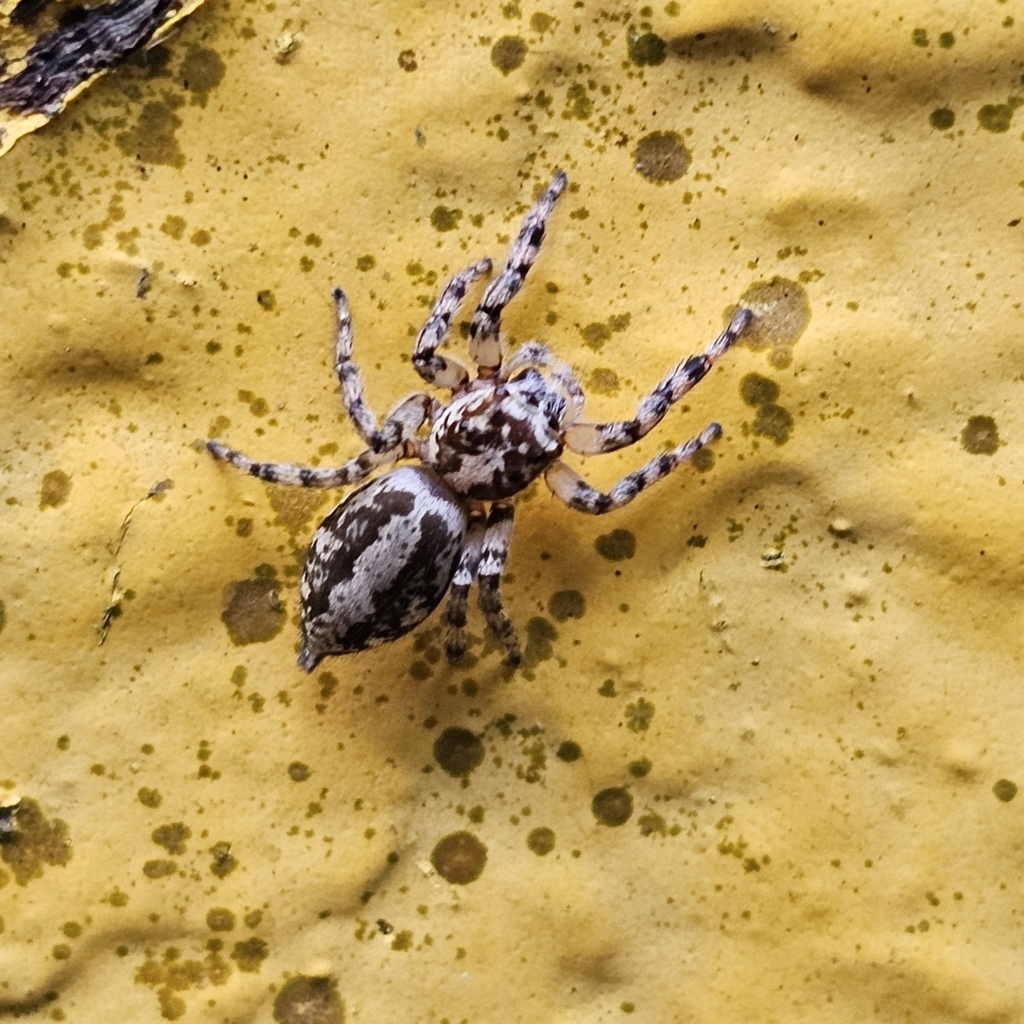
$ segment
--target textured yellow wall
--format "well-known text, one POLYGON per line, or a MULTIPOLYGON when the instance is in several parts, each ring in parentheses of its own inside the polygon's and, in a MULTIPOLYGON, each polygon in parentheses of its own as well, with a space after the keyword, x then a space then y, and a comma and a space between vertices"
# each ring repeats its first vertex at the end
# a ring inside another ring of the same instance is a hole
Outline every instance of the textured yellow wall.
POLYGON ((208 3, 168 42, 104 80, 0 161, 3 452, 0 561, 3 803, 21 798, 18 838, 0 846, 0 1012, 74 1021, 445 1021, 1014 1021, 1024 1016, 1020 943, 1024 761, 1020 664, 1022 379, 1019 270, 1024 216, 1020 5, 696 2, 646 8, 610 3, 208 3), (514 340, 541 336, 578 369, 597 417, 623 417, 666 369, 710 340, 745 293, 766 319, 645 443, 584 467, 602 487, 715 418, 726 428, 712 467, 681 472, 606 520, 575 515, 536 486, 521 503, 506 592, 529 649, 526 669, 509 676, 474 610, 470 667, 445 665, 436 618, 404 641, 303 674, 295 667, 297 581, 303 550, 329 496, 285 493, 244 477, 192 447, 213 432, 255 457, 331 464, 359 450, 331 377, 332 286, 348 290, 371 401, 380 412, 418 385, 408 360, 411 338, 448 274, 485 254, 499 258, 533 196, 559 166, 571 175, 540 260, 505 323, 514 340))

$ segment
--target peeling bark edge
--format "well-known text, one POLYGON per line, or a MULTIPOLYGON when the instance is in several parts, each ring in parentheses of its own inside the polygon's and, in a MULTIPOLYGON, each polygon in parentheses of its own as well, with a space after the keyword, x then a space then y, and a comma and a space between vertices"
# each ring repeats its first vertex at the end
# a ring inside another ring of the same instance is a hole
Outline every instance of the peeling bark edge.
POLYGON ((27 67, 0 84, 0 105, 21 114, 44 114, 51 118, 60 111, 68 94, 90 77, 113 66, 126 54, 144 43, 168 17, 182 6, 183 0, 116 0, 106 5, 87 10, 75 8, 56 29, 39 38, 27 55, 27 67))

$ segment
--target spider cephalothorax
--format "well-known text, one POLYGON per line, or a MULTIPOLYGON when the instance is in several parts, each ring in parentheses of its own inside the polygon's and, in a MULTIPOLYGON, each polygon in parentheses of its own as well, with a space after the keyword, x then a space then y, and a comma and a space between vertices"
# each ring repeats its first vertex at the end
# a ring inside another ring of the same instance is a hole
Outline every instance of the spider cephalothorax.
POLYGON ((450 279, 416 339, 412 364, 428 383, 452 391, 446 405, 421 392, 400 401, 381 426, 365 403, 361 375, 354 361, 352 328, 346 296, 336 288, 337 328, 335 363, 345 408, 368 449, 338 469, 308 469, 288 464, 258 463, 214 440, 206 442, 210 453, 265 481, 329 489, 362 481, 379 468, 408 457, 421 464, 394 468, 356 490, 327 516, 312 538, 300 586, 303 642, 298 664, 309 672, 326 656, 360 651, 399 638, 423 621, 449 591, 447 654, 453 661, 464 654, 467 596, 476 579, 487 624, 505 649, 508 664, 519 663, 520 651, 514 628, 503 607, 499 586, 512 532, 513 497, 543 472, 551 491, 573 509, 598 515, 623 506, 719 436, 722 428, 713 422, 701 434, 624 477, 606 493, 598 492, 559 459, 565 448, 585 456, 610 452, 639 441, 690 390, 751 323, 751 311, 740 308, 724 332, 703 353, 678 364, 641 403, 633 420, 604 423, 582 422, 585 395, 571 370, 538 341, 522 345, 505 362, 500 334, 500 313, 518 292, 538 255, 548 217, 568 182, 560 171, 521 225, 501 274, 487 287, 470 326, 470 353, 478 369, 474 380, 461 364, 438 355, 469 285, 492 269, 487 258, 450 279))

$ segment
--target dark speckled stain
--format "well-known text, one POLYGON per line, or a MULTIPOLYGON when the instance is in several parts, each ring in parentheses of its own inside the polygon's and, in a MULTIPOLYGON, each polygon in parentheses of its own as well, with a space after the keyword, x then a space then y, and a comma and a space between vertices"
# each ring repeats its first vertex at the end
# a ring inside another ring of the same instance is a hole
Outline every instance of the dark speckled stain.
POLYGON ((273 1003, 273 1020, 279 1024, 343 1024, 345 1013, 344 1003, 337 991, 337 981, 332 977, 296 975, 290 978, 282 987, 273 1003))
POLYGON ((778 384, 773 380, 756 373, 749 373, 743 377, 740 383, 740 395, 746 405, 756 408, 763 405, 777 402, 781 390, 778 384))
POLYGON ((0 857, 12 870, 18 884, 24 886, 31 880, 43 876, 44 865, 63 866, 71 859, 72 853, 68 824, 58 818, 47 820, 38 802, 30 798, 24 798, 19 802, 14 818, 15 834, 7 836, 0 846, 0 857))
POLYGON ((433 749, 435 759, 445 772, 454 777, 465 778, 482 763, 484 756, 484 748, 480 738, 470 731, 459 727, 451 727, 444 730, 435 741, 433 749))
POLYGON ((626 823, 632 815, 633 809, 632 797, 626 789, 619 787, 613 787, 602 790, 592 799, 592 811, 596 819, 602 824, 612 827, 617 827, 626 823))
POLYGON ((221 932, 228 932, 234 929, 236 921, 235 914, 230 910, 226 908, 212 908, 207 914, 206 921, 207 925, 212 931, 221 932))
POLYGON ((627 39, 627 50, 630 61, 637 66, 659 66, 665 61, 667 50, 665 41, 655 33, 648 32, 640 35, 628 34, 627 39))
POLYGON ((636 536, 629 531, 624 529, 615 529, 608 534, 600 535, 595 542, 595 548, 602 557, 610 561, 620 561, 634 558, 636 550, 636 536))
POLYGON ((993 455, 998 450, 1000 443, 996 422, 991 416, 971 416, 962 430, 960 439, 962 448, 969 453, 974 454, 993 455))
POLYGON ((447 835, 437 843, 431 855, 431 863, 440 876, 450 883, 462 885, 468 884, 479 878, 485 867, 487 856, 487 847, 474 835, 466 831, 459 831, 447 835))
POLYGON ((676 181, 686 173, 691 161, 691 156, 678 133, 671 131, 665 132, 655 131, 642 138, 638 144, 634 153, 634 166, 638 173, 649 181, 659 185, 676 181))
POLYGON ((124 155, 137 160, 144 165, 163 165, 181 169, 187 160, 179 145, 175 134, 183 122, 173 111, 184 102, 180 97, 173 97, 177 102, 169 100, 146 103, 142 108, 137 125, 115 136, 115 143, 124 155))
POLYGON ((211 873, 222 880, 238 867, 238 860, 231 852, 231 844, 226 841, 218 841, 209 851, 213 858, 210 867, 211 873))
POLYGON ((522 667, 527 672, 541 662, 551 659, 554 655, 553 642, 558 639, 559 634, 557 630, 549 620, 541 616, 534 616, 526 624, 527 641, 523 652, 522 667))
POLYGON ((59 507, 66 502, 70 492, 72 483, 70 475, 61 470, 53 470, 44 475, 40 492, 40 501, 39 506, 40 510, 59 507))
POLYGON ((562 590, 553 594, 548 603, 548 611, 557 622, 564 622, 570 619, 581 619, 585 613, 586 607, 585 599, 582 593, 576 590, 562 590))
POLYGON ((184 87, 194 94, 193 102, 205 108, 210 91, 220 84, 224 77, 226 69, 223 60, 215 51, 193 45, 190 49, 183 62, 180 73, 184 87))
POLYGON ((250 973, 258 973, 263 960, 269 955, 267 944, 263 939, 253 937, 247 940, 236 942, 230 955, 241 972, 250 973))
POLYGON ((1017 794, 1018 790, 1017 786, 1013 781, 1006 779, 999 779, 993 786, 993 792, 997 799, 1002 802, 1007 803, 1013 800, 1017 794))
POLYGON ((258 573, 256 578, 232 582, 224 591, 225 609, 221 617, 235 646, 267 642, 276 636, 285 624, 285 610, 279 599, 276 579, 269 573, 258 573))
POLYGON ((186 852, 188 840, 192 834, 190 829, 181 822, 177 822, 157 827, 153 832, 151 836, 153 842, 163 847, 173 856, 180 856, 186 852))
POLYGON ((778 446, 787 442, 794 425, 792 415, 783 407, 771 403, 761 406, 753 424, 753 431, 755 435, 771 438, 778 446))
POLYGON ((554 850, 556 843, 556 835, 552 829, 543 826, 532 829, 527 837, 526 845, 533 853, 539 856, 545 856, 554 850))
POLYGON ((504 36, 493 45, 490 56, 492 65, 506 76, 521 66, 525 59, 528 49, 526 42, 518 36, 504 36))
POLYGON ((574 741, 569 740, 561 742, 556 752, 556 757, 560 760, 566 763, 572 763, 580 759, 583 755, 582 749, 580 745, 574 741))

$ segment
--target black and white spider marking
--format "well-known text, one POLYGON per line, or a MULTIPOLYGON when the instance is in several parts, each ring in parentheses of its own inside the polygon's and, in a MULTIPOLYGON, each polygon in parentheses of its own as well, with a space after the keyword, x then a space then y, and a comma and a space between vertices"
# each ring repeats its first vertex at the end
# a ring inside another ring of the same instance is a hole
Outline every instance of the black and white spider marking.
POLYGON ((599 492, 558 459, 565 448, 582 455, 603 454, 632 444, 648 433, 707 372, 752 322, 753 313, 740 308, 725 331, 703 352, 678 364, 640 404, 634 419, 600 424, 581 420, 585 396, 571 370, 539 342, 524 343, 505 361, 500 333, 501 311, 516 296, 538 255, 549 216, 568 181, 560 171, 525 219, 508 253, 505 267, 486 289, 471 321, 469 349, 478 371, 474 380, 462 364, 439 355, 468 287, 493 268, 487 258, 452 277, 416 338, 412 363, 424 381, 452 392, 446 404, 422 392, 403 399, 380 425, 365 401, 362 379, 353 357, 353 335, 348 303, 340 287, 334 291, 337 314, 335 364, 345 409, 367 449, 341 467, 325 469, 257 462, 213 439, 205 444, 211 454, 264 481, 325 489, 350 485, 403 458, 420 463, 391 470, 360 487, 330 513, 312 538, 300 586, 303 645, 297 662, 309 673, 326 656, 360 651, 401 637, 423 621, 449 590, 447 654, 454 661, 465 652, 467 596, 475 579, 488 626, 505 649, 507 664, 518 664, 521 655, 515 629, 503 606, 500 585, 513 527, 513 497, 543 472, 550 490, 574 510, 598 515, 620 508, 720 436, 721 426, 712 422, 701 434, 624 477, 606 493, 599 492))

